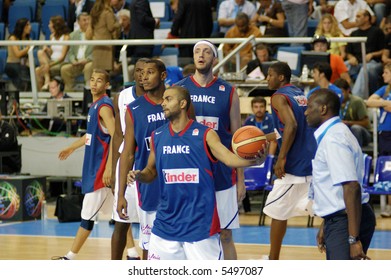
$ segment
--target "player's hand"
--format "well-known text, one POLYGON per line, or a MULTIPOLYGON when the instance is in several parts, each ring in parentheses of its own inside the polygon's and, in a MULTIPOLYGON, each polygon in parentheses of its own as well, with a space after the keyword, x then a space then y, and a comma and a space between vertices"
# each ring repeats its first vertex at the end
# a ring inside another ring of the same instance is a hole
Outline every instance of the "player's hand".
POLYGON ((127 203, 126 199, 122 196, 118 196, 117 208, 117 212, 120 218, 124 220, 130 219, 129 218, 127 211, 127 203))
POLYGON ((263 164, 266 160, 269 151, 269 147, 270 143, 268 142, 266 142, 266 145, 262 145, 262 149, 258 151, 258 153, 255 158, 256 164, 259 165, 263 164))
POLYGON ((327 250, 326 249, 324 239, 324 231, 323 229, 324 223, 322 223, 319 229, 316 237, 317 241, 317 245, 320 252, 323 253, 327 250))
POLYGON ((276 177, 280 179, 285 176, 285 170, 286 158, 279 158, 278 156, 276 163, 274 167, 274 173, 276 176, 276 177))
POLYGON ((350 255, 353 260, 370 260, 370 258, 363 252, 362 245, 361 241, 357 241, 355 244, 350 245, 350 255))
POLYGON ((66 160, 69 156, 69 155, 73 153, 74 149, 70 148, 67 148, 61 151, 60 152, 58 158, 61 160, 66 160))
POLYGON ((140 174, 140 170, 133 170, 129 171, 129 172, 127 176, 127 184, 130 185, 128 184, 133 184, 134 182, 138 180, 140 174))
POLYGON ((112 177, 112 171, 110 167, 106 167, 103 175, 103 183, 105 187, 111 187, 112 177))
POLYGON ((242 202, 246 195, 246 190, 245 185, 243 181, 238 181, 237 184, 237 199, 238 203, 242 202))

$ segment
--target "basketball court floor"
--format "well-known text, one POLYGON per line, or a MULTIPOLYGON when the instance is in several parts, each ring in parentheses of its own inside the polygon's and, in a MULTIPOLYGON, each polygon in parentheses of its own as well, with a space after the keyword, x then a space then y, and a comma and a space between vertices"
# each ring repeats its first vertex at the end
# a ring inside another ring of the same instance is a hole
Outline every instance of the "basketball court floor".
MULTIPOLYGON (((48 219, 43 220, 8 223, 0 223, 0 260, 49 260, 53 256, 60 256, 69 251, 74 237, 79 226, 79 222, 61 223, 53 216, 54 206, 48 206, 48 219)), ((312 228, 307 227, 307 216, 289 220, 287 233, 285 237, 281 254, 281 259, 290 260, 325 260, 325 255, 320 253, 316 246, 316 236, 321 220, 316 217, 312 228)), ((262 256, 268 253, 269 245, 270 221, 267 217, 265 226, 258 226, 259 215, 254 211, 253 213, 240 215, 241 228, 233 231, 234 239, 238 254, 238 259, 244 260, 249 259, 253 260, 262 258, 262 256)), ((77 259, 92 260, 110 260, 110 240, 114 227, 108 223, 109 217, 105 216, 99 219, 86 243, 79 254, 77 259)), ((381 218, 377 213, 377 226, 368 255, 375 260, 391 260, 391 219, 381 218)), ((138 239, 138 223, 132 226, 135 239, 138 239)))

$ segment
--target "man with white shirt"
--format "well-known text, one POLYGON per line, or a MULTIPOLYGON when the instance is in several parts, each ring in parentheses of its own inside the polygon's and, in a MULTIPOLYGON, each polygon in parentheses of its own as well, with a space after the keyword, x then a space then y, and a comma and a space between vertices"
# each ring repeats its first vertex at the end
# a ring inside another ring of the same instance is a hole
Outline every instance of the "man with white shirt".
MULTIPOLYGON (((92 45, 89 46, 80 44, 81 45, 71 45, 68 54, 69 63, 62 66, 61 69, 61 76, 64 82, 65 86, 65 91, 73 91, 76 77, 82 74, 84 75, 85 86, 88 88, 89 86, 89 82, 92 72, 92 45)), ((78 17, 78 22, 81 29, 73 31, 70 35, 70 40, 78 40, 82 41, 85 40, 85 32, 89 24, 90 18, 89 14, 82 12, 78 17)))
POLYGON ((372 23, 376 22, 376 18, 374 13, 369 6, 366 1, 362 0, 341 0, 336 3, 334 10, 334 16, 337 20, 339 27, 345 36, 350 36, 352 32, 358 29, 358 26, 356 20, 356 15, 358 11, 363 10, 367 10, 371 15, 372 19, 372 23))

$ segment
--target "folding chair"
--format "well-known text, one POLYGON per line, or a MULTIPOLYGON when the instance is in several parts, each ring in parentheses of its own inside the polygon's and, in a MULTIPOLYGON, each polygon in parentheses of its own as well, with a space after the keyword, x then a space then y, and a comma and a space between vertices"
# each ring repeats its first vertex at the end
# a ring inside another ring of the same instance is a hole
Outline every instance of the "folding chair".
POLYGON ((262 201, 260 211, 260 216, 258 225, 264 225, 264 217, 263 210, 265 199, 266 194, 264 189, 270 187, 272 175, 273 161, 274 155, 268 155, 266 161, 261 165, 244 168, 244 174, 246 191, 262 191, 262 201))

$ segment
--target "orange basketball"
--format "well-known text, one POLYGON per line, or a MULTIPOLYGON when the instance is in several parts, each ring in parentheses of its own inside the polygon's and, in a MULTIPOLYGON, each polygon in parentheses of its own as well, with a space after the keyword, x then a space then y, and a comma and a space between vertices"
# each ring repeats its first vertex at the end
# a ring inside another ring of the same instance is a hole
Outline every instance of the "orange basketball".
POLYGON ((244 159, 253 159, 257 155, 259 151, 263 149, 263 145, 266 145, 266 138, 264 132, 260 129, 254 126, 248 125, 249 126, 244 126, 237 130, 234 134, 232 140, 232 148, 235 154, 244 159))

